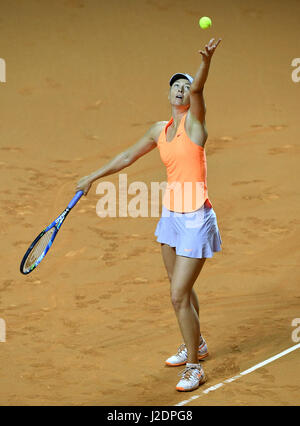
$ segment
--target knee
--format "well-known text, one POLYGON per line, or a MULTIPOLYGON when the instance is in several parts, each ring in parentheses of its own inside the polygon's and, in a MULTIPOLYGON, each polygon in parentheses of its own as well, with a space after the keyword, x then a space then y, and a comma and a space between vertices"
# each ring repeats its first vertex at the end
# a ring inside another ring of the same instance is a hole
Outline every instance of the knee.
POLYGON ((175 291, 171 291, 171 301, 175 311, 177 311, 184 308, 190 304, 190 296, 181 292, 175 291))

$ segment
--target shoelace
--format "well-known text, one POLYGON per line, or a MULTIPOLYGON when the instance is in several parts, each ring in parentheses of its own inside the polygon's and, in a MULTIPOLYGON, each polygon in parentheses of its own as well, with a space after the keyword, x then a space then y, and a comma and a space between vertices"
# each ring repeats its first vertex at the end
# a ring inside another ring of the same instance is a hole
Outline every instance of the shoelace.
POLYGON ((184 343, 179 346, 179 347, 176 355, 180 355, 182 352, 186 352, 187 350, 185 345, 184 343))
POLYGON ((200 367, 190 366, 186 366, 179 374, 178 372, 178 376, 180 376, 184 379, 189 379, 193 373, 192 369, 193 370, 197 369, 197 370, 201 371, 201 367, 199 366, 200 367))
MULTIPOLYGON (((187 350, 186 346, 183 342, 179 347, 176 355, 180 355, 182 352, 186 352, 187 350)), ((204 338, 202 342, 199 346, 199 350, 203 348, 205 344, 204 338)))

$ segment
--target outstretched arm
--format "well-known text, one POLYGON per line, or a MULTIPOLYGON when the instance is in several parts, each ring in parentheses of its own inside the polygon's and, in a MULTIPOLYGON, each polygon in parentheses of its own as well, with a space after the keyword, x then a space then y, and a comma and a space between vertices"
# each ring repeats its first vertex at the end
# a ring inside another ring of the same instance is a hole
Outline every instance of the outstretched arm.
POLYGON ((156 141, 160 131, 161 131, 163 122, 155 122, 149 129, 141 138, 137 143, 131 146, 126 150, 120 153, 116 156, 110 161, 99 169, 87 176, 85 176, 78 181, 76 187, 76 192, 82 190, 85 196, 87 195, 93 183, 100 178, 116 173, 131 165, 138 159, 155 148, 157 146, 156 141))
POLYGON ((206 82, 210 66, 211 59, 213 55, 214 52, 221 41, 221 39, 219 39, 216 43, 214 38, 209 41, 209 43, 205 46, 205 50, 201 50, 197 51, 202 55, 202 61, 200 66, 195 76, 190 90, 199 91, 203 90, 205 82, 206 82))
POLYGON ((197 51, 202 54, 202 61, 198 70, 191 85, 190 90, 190 113, 193 119, 199 121, 203 126, 205 123, 205 115, 206 111, 203 93, 204 86, 207 79, 210 66, 211 59, 214 52, 217 47, 221 41, 220 38, 215 44, 215 39, 211 39, 209 43, 205 46, 205 50, 201 50, 197 51))

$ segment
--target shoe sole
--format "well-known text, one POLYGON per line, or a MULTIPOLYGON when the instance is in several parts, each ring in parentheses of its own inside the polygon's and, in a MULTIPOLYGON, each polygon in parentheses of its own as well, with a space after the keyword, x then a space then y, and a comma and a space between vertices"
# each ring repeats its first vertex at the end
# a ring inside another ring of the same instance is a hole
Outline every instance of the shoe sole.
MULTIPOLYGON (((177 364, 165 362, 166 365, 169 366, 173 367, 185 365, 187 362, 186 360, 185 362, 177 363, 177 364)), ((201 356, 198 356, 198 359, 199 361, 204 359, 205 358, 209 356, 209 355, 208 351, 207 353, 201 356)))
POLYGON ((176 390, 180 392, 189 392, 197 389, 203 384, 207 381, 205 374, 204 374, 203 378, 200 380, 199 385, 196 386, 190 389, 180 388, 182 387, 176 387, 176 390))

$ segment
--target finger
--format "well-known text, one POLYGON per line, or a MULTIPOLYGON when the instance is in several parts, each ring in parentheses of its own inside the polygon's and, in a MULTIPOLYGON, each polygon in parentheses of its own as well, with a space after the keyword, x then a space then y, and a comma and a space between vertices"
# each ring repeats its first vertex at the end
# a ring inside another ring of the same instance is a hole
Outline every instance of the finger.
POLYGON ((223 39, 219 39, 216 44, 215 47, 215 48, 219 45, 222 40, 223 39))
POLYGON ((208 46, 213 44, 213 43, 215 39, 213 38, 209 41, 208 46))
POLYGON ((218 45, 219 45, 220 41, 218 43, 212 46, 212 48, 211 48, 213 52, 214 52, 218 45))

